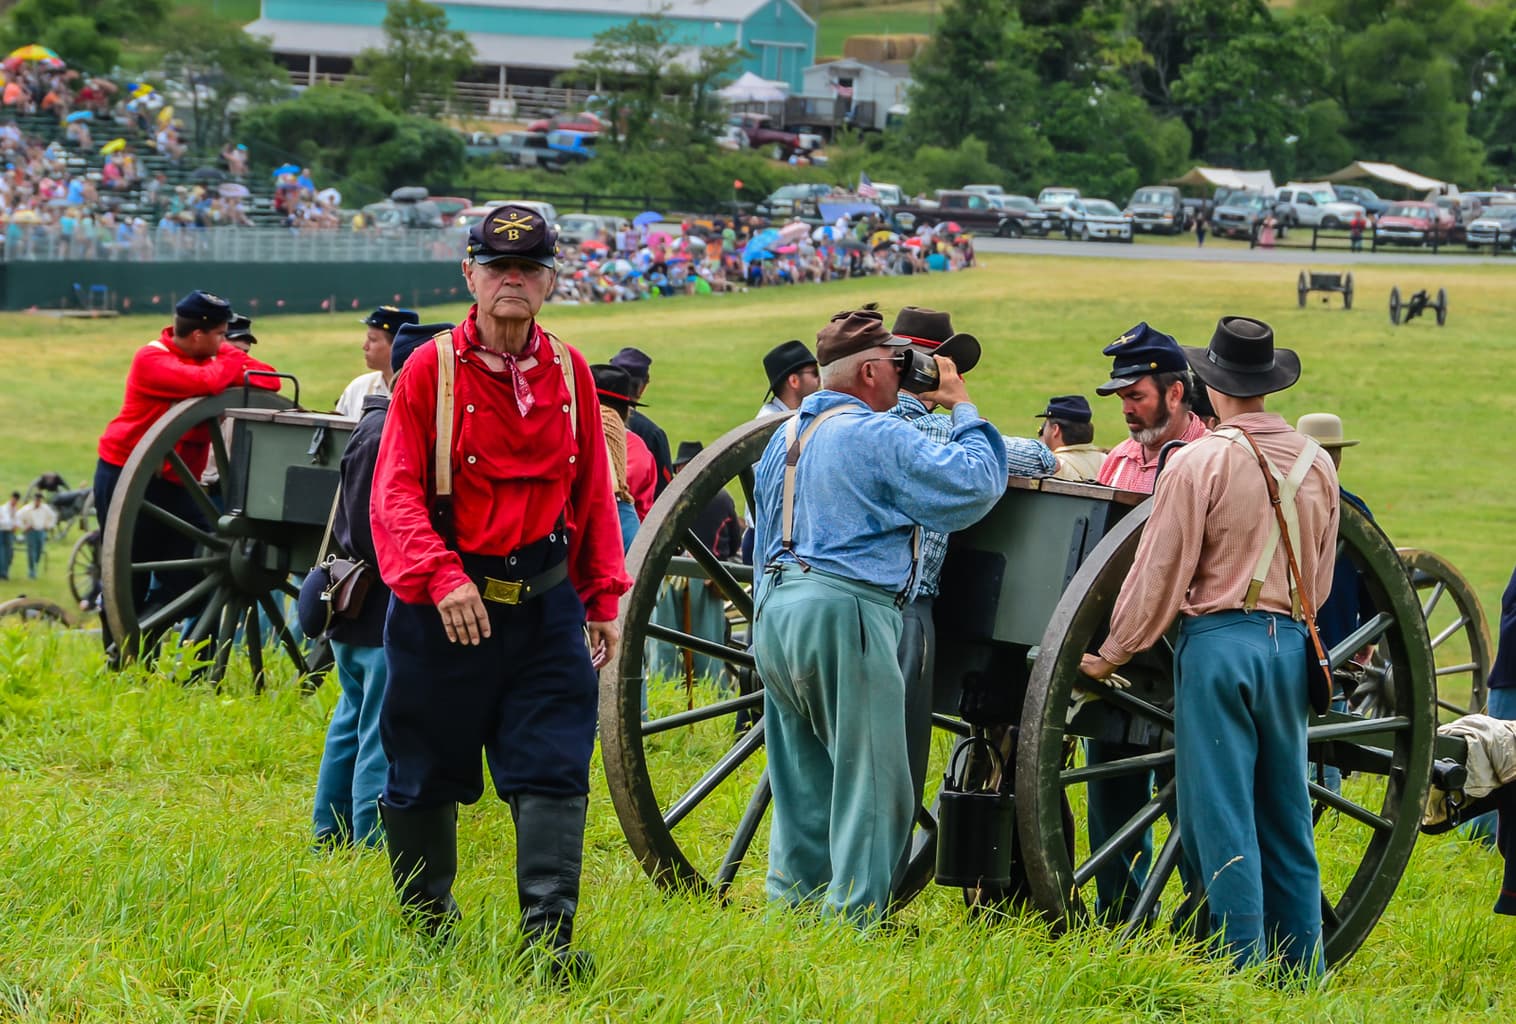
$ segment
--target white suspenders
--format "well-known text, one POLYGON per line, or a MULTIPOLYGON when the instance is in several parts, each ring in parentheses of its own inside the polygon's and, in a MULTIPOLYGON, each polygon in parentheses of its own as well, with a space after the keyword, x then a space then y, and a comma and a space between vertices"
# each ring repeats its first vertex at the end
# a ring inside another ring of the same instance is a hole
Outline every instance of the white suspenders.
MULTIPOLYGON (((1307 436, 1305 447, 1295 461, 1288 474, 1282 475, 1272 461, 1265 456, 1269 470, 1278 485, 1283 513, 1289 532, 1291 547, 1297 551, 1301 551, 1299 518, 1296 496, 1320 449, 1319 443, 1307 436)), ((1256 607, 1270 566, 1281 537, 1281 531, 1276 517, 1258 560, 1244 602, 1244 610, 1250 612, 1256 607)), ((1222 426, 1213 432, 1244 448, 1251 460, 1256 460, 1256 456, 1238 429, 1222 426)), ((1289 573, 1289 586, 1293 618, 1298 620, 1303 616, 1296 579, 1289 573)))
MULTIPOLYGON (((805 447, 821 424, 838 414, 856 414, 860 411, 847 406, 835 406, 818 414, 802 434, 798 432, 798 415, 790 418, 785 427, 786 458, 782 492, 781 525, 781 550, 790 553, 803 568, 810 568, 794 551, 793 527, 794 523, 794 498, 798 462, 805 447)), ((918 526, 912 531, 912 558, 910 571, 905 586, 897 597, 897 606, 908 600, 914 586, 919 564, 922 529, 918 526)))

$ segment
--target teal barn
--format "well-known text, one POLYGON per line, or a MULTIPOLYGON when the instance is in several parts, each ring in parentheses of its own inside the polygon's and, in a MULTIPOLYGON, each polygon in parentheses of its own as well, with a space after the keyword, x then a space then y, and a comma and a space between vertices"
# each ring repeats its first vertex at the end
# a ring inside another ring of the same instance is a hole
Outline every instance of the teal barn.
MULTIPOLYGON (((452 28, 467 33, 478 53, 478 66, 470 77, 477 87, 497 87, 501 98, 521 87, 538 90, 552 85, 554 77, 576 65, 576 54, 592 46, 595 34, 637 18, 661 13, 676 26, 675 40, 692 48, 736 43, 751 55, 737 70, 788 83, 797 94, 803 86, 802 70, 815 62, 816 24, 793 0, 439 0, 452 28)), ((385 38, 381 26, 387 9, 384 0, 261 0, 261 16, 246 27, 249 33, 270 38, 275 55, 290 69, 296 85, 337 78, 350 72, 353 57, 366 48, 384 48, 385 38)))

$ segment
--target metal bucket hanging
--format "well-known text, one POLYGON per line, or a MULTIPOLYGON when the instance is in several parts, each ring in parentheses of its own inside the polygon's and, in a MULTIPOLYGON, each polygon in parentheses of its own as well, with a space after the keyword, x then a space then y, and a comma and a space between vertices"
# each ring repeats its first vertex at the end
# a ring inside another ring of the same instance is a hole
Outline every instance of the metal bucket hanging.
POLYGON ((1005 887, 1012 883, 1013 849, 1015 830, 1015 799, 1013 793, 987 789, 968 789, 968 753, 977 747, 986 750, 1003 787, 1008 782, 1003 759, 998 749, 984 737, 972 736, 959 742, 950 757, 940 795, 937 836, 935 881, 941 885, 969 888, 1005 887))

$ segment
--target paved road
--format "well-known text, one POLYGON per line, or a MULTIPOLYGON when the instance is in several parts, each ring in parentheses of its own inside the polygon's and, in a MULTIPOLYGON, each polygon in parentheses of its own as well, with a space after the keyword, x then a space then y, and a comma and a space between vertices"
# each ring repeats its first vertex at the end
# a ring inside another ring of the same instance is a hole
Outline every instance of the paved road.
POLYGON ((1355 265, 1361 266, 1419 264, 1424 265, 1503 265, 1516 268, 1516 258, 1472 254, 1460 247, 1455 251, 1442 250, 1434 256, 1429 250, 1392 251, 1352 253, 1346 250, 1273 248, 1249 248, 1243 244, 1227 240, 1200 247, 1189 245, 1065 241, 1061 239, 1005 239, 977 236, 974 240, 976 251, 983 253, 1115 258, 1119 259, 1274 264, 1317 266, 1355 265))

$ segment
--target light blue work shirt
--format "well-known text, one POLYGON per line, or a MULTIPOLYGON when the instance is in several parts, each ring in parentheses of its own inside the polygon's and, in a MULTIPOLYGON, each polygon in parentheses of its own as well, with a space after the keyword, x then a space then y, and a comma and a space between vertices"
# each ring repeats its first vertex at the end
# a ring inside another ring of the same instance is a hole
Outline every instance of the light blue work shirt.
POLYGON ((756 469, 755 564, 797 561, 841 577, 898 592, 906 586, 912 564, 911 535, 916 525, 945 534, 968 527, 986 515, 1005 491, 1008 471, 1005 445, 997 429, 979 416, 973 404, 963 401, 952 409, 950 438, 945 444, 928 437, 900 417, 871 411, 858 397, 823 389, 803 399, 798 415, 798 437, 819 413, 837 406, 853 407, 825 421, 807 444, 797 466, 794 508, 793 553, 781 552, 786 429, 779 429, 769 443, 756 469))

